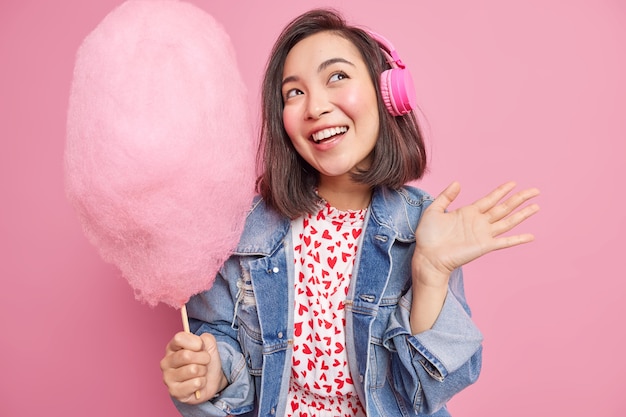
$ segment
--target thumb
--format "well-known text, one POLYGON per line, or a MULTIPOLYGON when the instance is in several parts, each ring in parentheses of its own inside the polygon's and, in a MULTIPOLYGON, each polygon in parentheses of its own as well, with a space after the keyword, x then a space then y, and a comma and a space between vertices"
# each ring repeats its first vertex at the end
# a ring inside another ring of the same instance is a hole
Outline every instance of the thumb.
POLYGON ((442 212, 442 213, 446 211, 450 204, 456 199, 460 192, 461 188, 459 182, 454 181, 443 190, 435 199, 429 208, 442 212))
POLYGON ((210 333, 204 333, 200 335, 203 345, 202 349, 208 352, 212 355, 217 352, 217 343, 215 337, 210 333))
POLYGON ((209 354, 210 360, 208 364, 209 369, 209 373, 213 375, 220 374, 222 369, 220 356, 218 351, 216 338, 211 333, 205 333, 201 335, 204 346, 204 350, 209 354))
POLYGON ((209 333, 205 333, 201 335, 205 349, 209 354, 210 360, 207 366, 207 389, 210 397, 212 397, 219 392, 224 389, 228 382, 222 370, 222 365, 215 337, 209 333))

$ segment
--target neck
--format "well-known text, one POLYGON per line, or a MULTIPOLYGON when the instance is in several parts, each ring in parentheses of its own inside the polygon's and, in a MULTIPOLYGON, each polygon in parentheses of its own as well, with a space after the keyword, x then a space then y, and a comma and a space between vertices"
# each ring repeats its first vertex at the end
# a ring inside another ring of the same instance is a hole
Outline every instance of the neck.
POLYGON ((333 207, 341 211, 354 210, 360 210, 368 207, 372 196, 372 190, 369 186, 362 184, 358 184, 351 181, 347 183, 336 182, 320 181, 318 188, 318 194, 333 207))

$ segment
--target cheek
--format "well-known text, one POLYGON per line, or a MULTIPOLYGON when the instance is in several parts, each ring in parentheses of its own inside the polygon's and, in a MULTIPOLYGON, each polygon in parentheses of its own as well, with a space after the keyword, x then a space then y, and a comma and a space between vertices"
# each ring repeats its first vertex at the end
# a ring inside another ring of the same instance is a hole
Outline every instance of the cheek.
POLYGON ((293 140, 296 132, 297 127, 296 118, 294 112, 289 110, 288 107, 283 110, 282 118, 284 127, 289 137, 293 140))
POLYGON ((346 105, 345 109, 349 109, 353 116, 353 117, 362 116, 371 117, 378 114, 377 99, 376 94, 372 86, 365 87, 344 90, 339 93, 339 100, 346 105))
POLYGON ((358 108, 364 94, 358 89, 354 88, 352 89, 345 89, 340 91, 337 98, 343 103, 353 108, 358 108))

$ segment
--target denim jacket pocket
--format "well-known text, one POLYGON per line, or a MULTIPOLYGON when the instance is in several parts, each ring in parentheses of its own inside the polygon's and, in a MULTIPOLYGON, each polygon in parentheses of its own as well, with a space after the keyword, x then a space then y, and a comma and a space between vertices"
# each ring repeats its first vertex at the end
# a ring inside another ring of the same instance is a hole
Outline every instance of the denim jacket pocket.
POLYGON ((263 355, 262 353, 263 349, 263 343, 261 338, 261 334, 253 331, 248 327, 246 323, 240 323, 238 334, 238 338, 250 375, 257 377, 260 377, 262 373, 263 355))
POLYGON ((390 368, 391 352, 383 344, 385 332, 387 331, 389 319, 397 307, 399 297, 383 297, 380 302, 376 317, 372 325, 369 343, 370 343, 371 354, 369 358, 369 381, 371 389, 376 389, 384 386, 389 377, 388 373, 390 368))

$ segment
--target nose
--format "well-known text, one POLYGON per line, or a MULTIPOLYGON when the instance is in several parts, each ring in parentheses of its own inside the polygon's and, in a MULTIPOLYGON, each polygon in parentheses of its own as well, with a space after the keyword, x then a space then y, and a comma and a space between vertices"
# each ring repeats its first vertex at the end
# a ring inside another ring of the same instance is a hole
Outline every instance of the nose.
POLYGON ((325 114, 331 112, 333 107, 328 95, 325 91, 311 91, 310 89, 307 99, 306 111, 305 118, 308 120, 317 120, 325 114))

